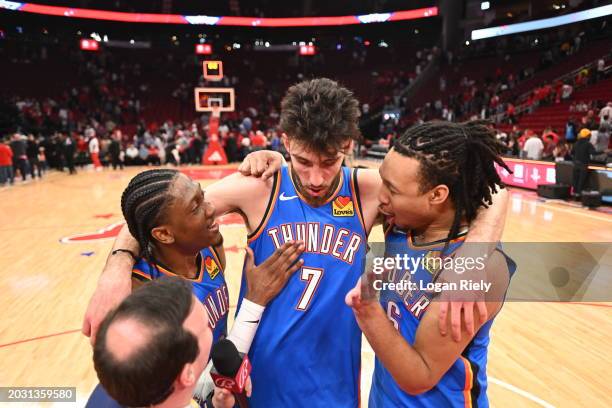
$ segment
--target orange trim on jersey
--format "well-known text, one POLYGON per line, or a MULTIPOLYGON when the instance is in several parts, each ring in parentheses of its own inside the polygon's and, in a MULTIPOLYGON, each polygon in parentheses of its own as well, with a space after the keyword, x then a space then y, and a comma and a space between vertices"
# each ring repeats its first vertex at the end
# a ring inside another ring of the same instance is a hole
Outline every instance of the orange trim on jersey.
POLYGON ((274 176, 277 177, 274 190, 272 193, 271 199, 267 207, 267 211, 264 215, 264 218, 259 225, 255 231, 247 237, 247 244, 252 242, 259 237, 265 228, 275 208, 276 201, 277 201, 282 179, 281 173, 279 170, 274 176))
POLYGON ((384 236, 386 237, 393 229, 393 225, 391 224, 387 224, 386 229, 384 229, 384 236))
MULTIPOLYGON (((208 247, 208 248, 213 255, 215 262, 216 260, 217 265, 219 268, 222 275, 224 275, 224 269, 221 262, 216 250, 213 246, 208 247)), ((204 267, 206 266, 204 265, 203 265, 204 267)), ((204 259, 203 262, 204 264, 204 259)))
POLYGON ((359 219, 364 230, 365 232, 366 230, 365 223, 363 217, 361 209, 361 201, 357 194, 357 189, 356 191, 355 185, 356 181, 354 176, 356 176, 357 172, 355 171, 351 171, 350 180, 350 187, 352 196, 355 202, 355 206, 357 210, 358 216, 359 219))
MULTIPOLYGON (((340 179, 337 187, 334 193, 323 203, 320 206, 326 205, 334 199, 335 199, 337 195, 340 191, 343 185, 344 177, 344 173, 341 167, 340 174, 340 179)), ((295 185, 295 184, 292 177, 292 171, 290 166, 289 169, 289 177, 298 197, 304 202, 308 205, 308 202, 306 198, 301 194, 295 185)))
MULTIPOLYGON (((407 232, 407 244, 410 249, 419 250, 432 249, 439 248, 444 246, 445 242, 444 240, 434 242, 421 245, 413 245, 413 238, 412 231, 407 232)), ((448 245, 460 242, 465 241, 467 234, 468 233, 464 233, 464 234, 450 241, 448 245)))
POLYGON ((464 408, 471 408, 472 406, 471 392, 473 385, 473 374, 470 363, 465 357, 460 357, 460 358, 464 364, 465 371, 466 375, 464 387, 463 391, 464 399, 464 408))
MULTIPOLYGON (((185 277, 174 273, 157 264, 153 265, 162 273, 169 276, 177 276, 191 282, 199 283, 202 282, 205 271, 205 261, 206 260, 202 259, 200 268, 198 276, 194 279, 185 277)), ((220 265, 218 265, 219 267, 220 269, 220 265)))
POLYGON ((145 278, 149 280, 152 280, 151 276, 142 271, 138 269, 134 268, 133 270, 132 268, 132 274, 135 274, 145 278))

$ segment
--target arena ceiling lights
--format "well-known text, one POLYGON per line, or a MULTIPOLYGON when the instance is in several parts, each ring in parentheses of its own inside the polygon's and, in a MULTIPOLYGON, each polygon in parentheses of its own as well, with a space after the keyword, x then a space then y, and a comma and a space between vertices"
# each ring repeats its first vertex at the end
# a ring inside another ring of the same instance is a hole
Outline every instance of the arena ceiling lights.
POLYGON ((179 24, 226 26, 261 27, 295 27, 318 26, 335 26, 390 22, 417 19, 438 16, 438 8, 434 7, 363 15, 324 17, 274 18, 239 17, 229 16, 214 16, 196 15, 192 16, 172 14, 131 13, 78 8, 74 8, 15 2, 0 0, 0 9, 4 9, 31 13, 66 17, 137 23, 179 24))
POLYGON ((536 20, 520 23, 475 30, 471 31, 471 39, 476 40, 490 38, 524 32, 545 29, 597 18, 612 14, 612 4, 556 17, 536 20))

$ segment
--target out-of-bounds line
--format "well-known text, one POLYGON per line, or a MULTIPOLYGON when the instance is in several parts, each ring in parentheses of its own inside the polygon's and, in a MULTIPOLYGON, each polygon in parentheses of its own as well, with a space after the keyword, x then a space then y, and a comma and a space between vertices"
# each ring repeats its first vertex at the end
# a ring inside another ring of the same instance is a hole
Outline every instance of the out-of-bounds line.
POLYGON ((37 337, 20 340, 4 344, 0 344, 0 348, 2 348, 20 344, 49 338, 58 336, 80 332, 81 332, 81 329, 73 329, 75 330, 70 330, 37 337))
POLYGON ((550 408, 556 408, 551 404, 534 395, 515 386, 493 377, 488 376, 488 381, 499 386, 517 394, 522 396, 531 401, 543 407, 550 408))

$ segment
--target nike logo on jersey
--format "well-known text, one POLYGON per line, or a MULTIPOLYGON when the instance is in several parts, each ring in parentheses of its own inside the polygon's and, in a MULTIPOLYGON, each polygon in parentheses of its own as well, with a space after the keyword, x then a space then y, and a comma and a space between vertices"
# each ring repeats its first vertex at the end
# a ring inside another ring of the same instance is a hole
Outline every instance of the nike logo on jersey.
POLYGON ((279 197, 279 199, 282 201, 286 201, 294 199, 299 197, 297 195, 293 196, 285 196, 285 194, 283 191, 279 197))

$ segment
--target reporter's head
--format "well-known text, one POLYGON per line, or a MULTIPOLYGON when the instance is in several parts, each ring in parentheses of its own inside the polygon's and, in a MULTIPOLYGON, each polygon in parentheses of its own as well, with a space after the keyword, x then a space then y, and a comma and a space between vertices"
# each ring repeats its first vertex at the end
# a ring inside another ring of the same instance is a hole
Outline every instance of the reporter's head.
POLYGON ((188 404, 197 381, 207 362, 212 341, 212 334, 204 307, 193 295, 189 284, 183 279, 165 277, 148 283, 132 293, 114 310, 110 312, 101 325, 94 346, 94 365, 100 382, 110 396, 122 405, 134 407, 158 405, 183 406, 188 404))

